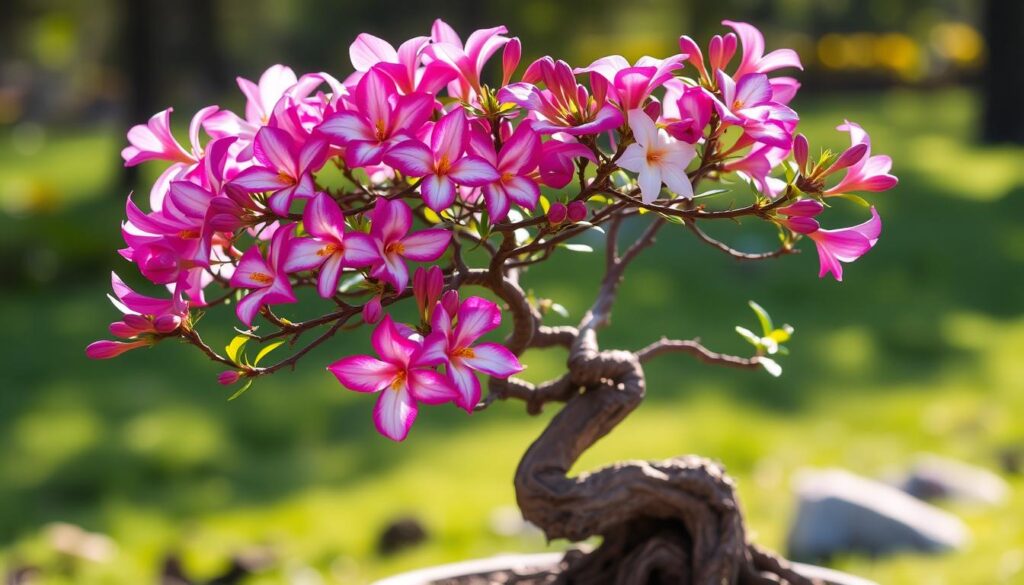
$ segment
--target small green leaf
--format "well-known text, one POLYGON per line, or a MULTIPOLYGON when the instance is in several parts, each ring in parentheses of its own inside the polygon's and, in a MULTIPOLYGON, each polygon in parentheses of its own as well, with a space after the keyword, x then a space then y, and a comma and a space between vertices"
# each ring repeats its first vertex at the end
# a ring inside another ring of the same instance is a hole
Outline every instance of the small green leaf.
POLYGON ((701 193, 693 196, 693 199, 697 199, 702 198, 709 197, 720 194, 730 192, 730 189, 725 189, 721 188, 719 189, 714 189, 707 191, 701 193))
POLYGON ((226 346, 225 351, 229 359, 236 364, 240 364, 240 357, 242 357, 242 350, 246 344, 250 339, 250 337, 245 335, 238 335, 233 338, 230 343, 226 346))
POLYGON ((547 214, 550 208, 550 203, 547 197, 542 194, 539 198, 539 202, 541 209, 544 214, 547 214))
POLYGON ((774 331, 774 327, 768 313, 757 303, 751 300, 748 304, 757 316, 762 328, 764 336, 768 336, 774 331))
POLYGON ((607 232, 600 226, 598 226, 586 221, 576 222, 577 226, 589 227, 589 228, 597 231, 603 234, 607 232))
POLYGON ((558 303, 552 302, 550 306, 551 310, 564 318, 569 318, 569 313, 567 309, 562 305, 558 303))
POLYGON ((672 223, 679 225, 684 225, 685 221, 681 217, 673 215, 669 215, 664 213, 658 212, 658 214, 665 220, 672 223))
POLYGON ((365 276, 361 273, 357 273, 342 279, 342 280, 339 286, 339 291, 343 293, 347 293, 365 281, 365 276))
POLYGON ((774 377, 779 377, 782 373, 782 368, 775 360, 762 356, 757 358, 758 361, 767 372, 774 377))
POLYGON ((590 246, 585 244, 569 243, 563 243, 558 245, 570 251, 588 253, 593 252, 593 248, 590 246))
POLYGON ((253 365, 258 365, 262 359, 284 343, 284 341, 279 341, 269 344, 261 349, 257 354, 253 362, 253 365))
POLYGON ((432 224, 436 224, 441 223, 442 219, 437 213, 432 210, 428 208, 424 208, 424 218, 432 224))
POLYGON ((858 195, 852 194, 841 194, 836 196, 846 199, 866 208, 870 208, 871 204, 866 200, 858 195))
POLYGON ((233 401, 247 391, 253 384, 255 378, 249 378, 247 382, 237 391, 230 397, 229 396, 228 401, 233 401))

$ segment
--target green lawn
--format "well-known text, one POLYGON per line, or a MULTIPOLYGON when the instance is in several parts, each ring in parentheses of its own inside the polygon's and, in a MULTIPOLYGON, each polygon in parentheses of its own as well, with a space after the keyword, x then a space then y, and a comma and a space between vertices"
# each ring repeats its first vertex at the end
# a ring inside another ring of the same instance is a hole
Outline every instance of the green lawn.
MULTIPOLYGON (((517 459, 550 415, 530 419, 515 402, 469 417, 452 408, 426 408, 406 444, 395 445, 373 433, 370 398, 345 392, 321 369, 330 359, 368 346, 365 331, 353 332, 309 356, 300 371, 260 382, 244 397, 230 404, 211 364, 176 344, 102 363, 87 362, 82 350, 114 317, 103 276, 112 266, 128 273, 114 253, 121 204, 116 185, 118 139, 93 133, 52 136, 39 158, 12 153, 0 134, 0 176, 43 196, 21 205, 25 189, 0 191, 0 258, 21 283, 0 288, 5 333, 0 373, 0 565, 37 564, 47 569, 43 583, 151 583, 163 554, 180 549, 194 574, 215 575, 233 552, 257 545, 269 546, 281 560, 276 569, 251 583, 296 582, 311 569, 326 583, 359 583, 400 570, 508 551, 545 550, 538 536, 497 536, 491 526, 495 512, 513 504, 511 479, 517 459), (119 550, 111 562, 70 566, 49 552, 43 527, 53 521, 70 521, 113 537, 119 550), (432 534, 427 544, 391 558, 374 553, 376 537, 389 520, 407 514, 419 516, 432 534)), ((971 142, 976 100, 970 93, 947 91, 814 99, 805 96, 803 126, 813 145, 844 146, 844 135, 830 130, 846 115, 873 135, 875 151, 893 155, 902 184, 875 199, 886 226, 877 249, 846 270, 846 282, 818 281, 814 250, 766 264, 738 264, 673 229, 635 265, 603 344, 636 349, 660 335, 694 337, 722 351, 744 352, 734 324, 754 325, 745 301, 755 299, 796 330, 783 377, 708 368, 684 356, 663 358, 649 366, 649 398, 629 421, 584 457, 581 469, 623 458, 656 458, 695 452, 722 460, 737 479, 750 526, 761 543, 781 547, 792 509, 791 476, 803 466, 842 466, 872 476, 898 471, 923 450, 997 468, 999 450, 1024 447, 1024 310, 1024 156, 1020 149, 979 147, 971 142)), ((843 558, 837 566, 890 585, 986 585, 1024 582, 1024 478, 1008 477, 1014 489, 1008 506, 994 509, 954 507, 974 531, 969 550, 945 557, 843 558)), ((525 285, 566 305, 576 319, 589 302, 601 258, 567 253, 525 277, 525 285)), ((752 251, 772 246, 771 232, 760 238, 731 224, 715 226, 714 233, 752 251)), ((563 354, 529 353, 529 376, 538 379, 558 373, 563 354)), ((842 204, 833 227, 862 220, 864 210, 842 204)), ((208 316, 227 332, 230 316, 208 316)))

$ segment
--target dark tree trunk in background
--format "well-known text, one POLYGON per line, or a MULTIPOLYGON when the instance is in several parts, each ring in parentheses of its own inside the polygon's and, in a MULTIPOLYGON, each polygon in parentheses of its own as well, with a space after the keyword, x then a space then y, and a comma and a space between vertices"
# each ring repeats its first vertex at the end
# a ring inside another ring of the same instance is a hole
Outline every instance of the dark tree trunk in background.
MULTIPOLYGON (((160 69, 155 62, 155 52, 156 34, 154 18, 154 0, 121 0, 123 19, 121 60, 127 88, 127 99, 125 113, 129 126, 142 123, 156 111, 155 101, 158 81, 157 76, 160 69)), ((138 183, 139 174, 138 167, 125 168, 124 179, 128 190, 134 189, 138 183)), ((123 193, 117 193, 117 197, 123 197, 123 193)))
POLYGON ((219 2, 215 0, 189 0, 183 4, 186 14, 188 30, 184 40, 184 48, 187 53, 187 64, 198 73, 198 96, 205 102, 214 100, 225 91, 230 91, 232 87, 227 85, 226 65, 221 43, 219 41, 222 30, 220 18, 219 2))
POLYGON ((1024 2, 1017 0, 988 0, 985 4, 984 31, 988 46, 988 63, 984 83, 984 116, 982 137, 987 142, 1010 142, 1024 144, 1024 119, 1019 114, 1019 106, 1024 96, 1024 45, 1020 36, 1024 33, 1024 2))

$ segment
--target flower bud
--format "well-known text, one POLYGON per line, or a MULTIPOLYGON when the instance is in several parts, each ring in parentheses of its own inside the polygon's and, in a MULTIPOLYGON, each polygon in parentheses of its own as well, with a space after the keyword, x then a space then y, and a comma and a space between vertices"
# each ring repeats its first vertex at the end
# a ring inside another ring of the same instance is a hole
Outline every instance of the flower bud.
POLYGON ((182 322, 181 316, 177 315, 162 315, 155 318, 153 322, 153 325, 157 332, 166 334, 174 331, 179 328, 182 322))
POLYGON ((521 59, 521 43, 518 37, 513 37, 506 44, 503 51, 502 62, 503 75, 502 86, 508 85, 521 59))
POLYGON ((369 300, 364 306, 362 312, 362 316, 365 323, 370 324, 374 324, 380 321, 383 315, 383 311, 380 296, 378 295, 369 300))
POLYGON ((86 356, 92 359, 109 359, 120 355, 128 351, 151 344, 150 340, 142 340, 131 342, 120 342, 105 340, 101 340, 91 343, 86 349, 86 356))
POLYGON ((792 217, 784 222, 785 225, 795 232, 803 234, 810 234, 817 231, 820 227, 819 223, 816 220, 809 217, 792 217))
POLYGON ((802 133, 795 136, 793 142, 793 156, 798 165, 800 174, 806 174, 807 170, 809 147, 806 137, 802 133))
POLYGON ((820 214, 824 208, 823 204, 816 200, 812 199, 802 199, 792 204, 776 209, 777 213, 792 217, 814 217, 820 214))
POLYGON ((218 383, 225 386, 231 385, 237 382, 241 377, 240 371, 232 370, 228 370, 222 372, 218 374, 217 379, 218 383))
POLYGON ((842 169, 847 168, 859 162, 865 155, 868 149, 868 144, 860 143, 852 146, 843 152, 829 168, 825 175, 833 173, 842 169))
POLYGON ((575 223, 585 220, 588 214, 587 207, 583 201, 571 201, 567 208, 567 214, 569 221, 575 223))
POLYGON ((148 319, 140 315, 134 314, 125 314, 122 319, 125 325, 137 331, 149 331, 152 327, 152 322, 148 319))
POLYGON ((449 290, 444 293, 441 300, 441 307, 451 316, 456 315, 460 304, 459 293, 455 290, 449 290))
POLYGON ((568 214, 568 210, 566 206, 558 201, 550 205, 547 215, 549 223, 553 226, 557 226, 566 220, 568 214))
POLYGON ((117 337, 127 339, 136 336, 140 331, 134 327, 123 321, 110 323, 109 330, 111 334, 117 337))

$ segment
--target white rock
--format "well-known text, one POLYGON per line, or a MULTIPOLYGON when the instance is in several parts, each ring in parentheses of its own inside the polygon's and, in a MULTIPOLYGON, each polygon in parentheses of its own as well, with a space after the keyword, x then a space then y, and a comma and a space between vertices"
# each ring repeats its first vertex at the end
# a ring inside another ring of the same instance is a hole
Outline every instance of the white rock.
POLYGON ((798 560, 814 560, 828 558, 837 554, 856 552, 879 555, 905 550, 925 552, 940 552, 962 548, 969 539, 968 529, 957 517, 919 500, 896 488, 838 469, 806 471, 798 475, 795 488, 798 496, 798 510, 788 537, 788 557, 798 560))
POLYGON ((1005 503, 1009 494, 1009 486, 1000 476, 988 470, 958 461, 930 454, 925 454, 919 456, 901 486, 904 491, 918 498, 927 500, 944 498, 967 503, 991 505, 995 506, 1005 503))

